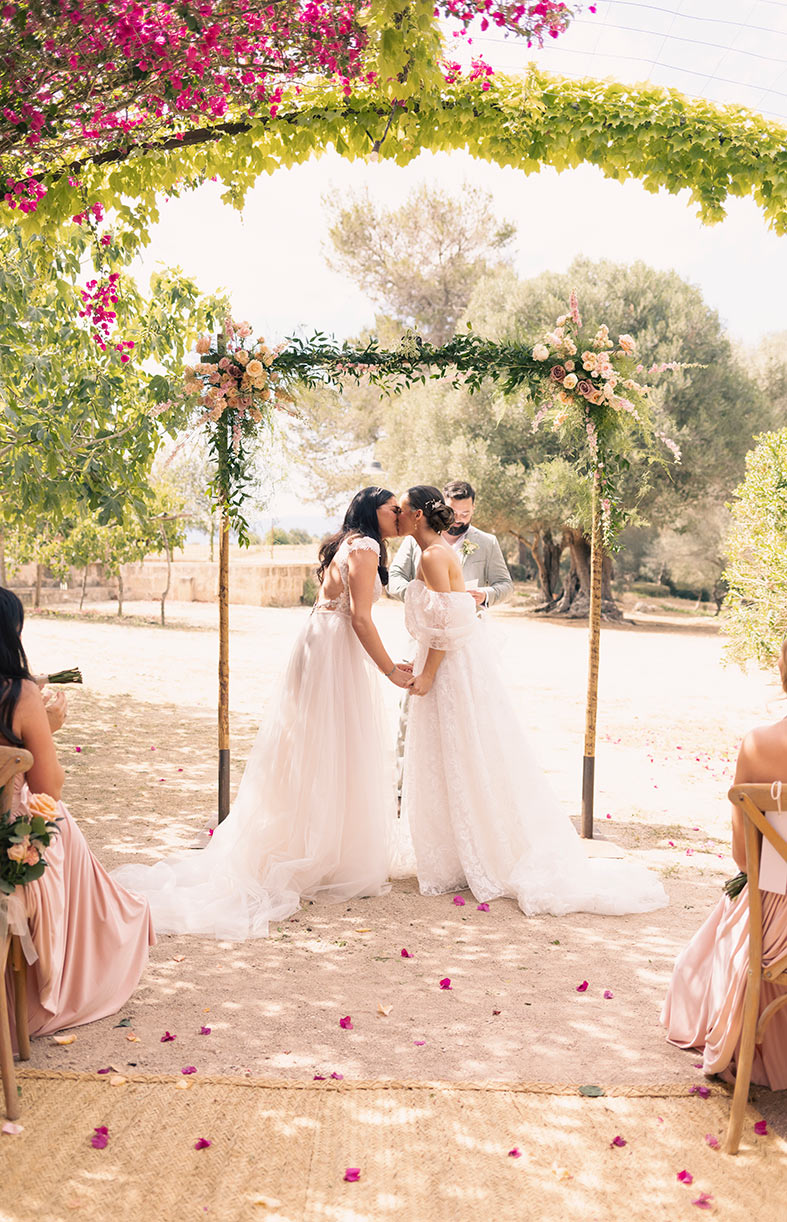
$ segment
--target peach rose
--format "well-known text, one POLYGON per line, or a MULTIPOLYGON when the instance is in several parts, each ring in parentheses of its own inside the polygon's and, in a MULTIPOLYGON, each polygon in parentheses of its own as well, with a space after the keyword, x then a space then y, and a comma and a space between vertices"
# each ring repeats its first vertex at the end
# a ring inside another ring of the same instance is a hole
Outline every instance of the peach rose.
POLYGON ((568 373, 563 380, 563 384, 566 389, 572 389, 576 387, 578 382, 576 375, 572 373, 568 373))
POLYGON ((255 359, 248 362, 246 369, 247 374, 252 378, 260 375, 263 371, 263 366, 261 362, 255 359))
POLYGON ((33 815, 41 816, 50 821, 54 819, 57 813, 57 805, 54 799, 49 795, 45 793, 37 793, 28 795, 27 805, 29 812, 33 815))
POLYGON ((234 354, 234 358, 238 364, 244 367, 248 364, 249 358, 249 353, 241 349, 234 354))
POLYGON ((19 862, 23 862, 30 846, 28 837, 25 837, 22 842, 10 846, 7 851, 8 858, 12 861, 19 862))

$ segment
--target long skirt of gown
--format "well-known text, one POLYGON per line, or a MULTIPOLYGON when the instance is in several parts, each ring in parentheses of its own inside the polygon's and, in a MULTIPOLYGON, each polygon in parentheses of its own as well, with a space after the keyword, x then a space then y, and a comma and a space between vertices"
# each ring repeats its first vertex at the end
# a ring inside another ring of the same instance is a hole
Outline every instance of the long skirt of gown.
POLYGON ((229 816, 216 828, 207 848, 174 856, 150 866, 126 865, 114 873, 126 887, 149 898, 156 932, 184 932, 231 940, 267 936, 270 921, 282 920, 297 910, 302 900, 338 902, 359 896, 375 896, 386 890, 395 799, 378 677, 354 633, 349 617, 339 611, 315 609, 296 642, 269 717, 259 731, 229 816))
POLYGON ((651 911, 667 904, 667 896, 658 878, 637 862, 586 857, 583 844, 558 802, 522 730, 495 653, 469 594, 435 594, 418 579, 409 585, 406 597, 406 626, 419 645, 413 671, 419 674, 430 646, 447 650, 428 695, 409 697, 402 805, 414 846, 421 893, 441 893, 467 885, 480 902, 504 896, 515 898, 525 914, 584 912, 619 914, 651 911))
MULTIPOLYGON (((58 832, 46 852, 47 866, 41 878, 16 891, 24 903, 29 932, 37 958, 27 969, 28 1019, 30 1035, 38 1036, 96 1020, 118 1012, 136 988, 147 962, 149 945, 156 944, 147 901, 125 890, 107 874, 90 850, 83 835, 64 803, 57 803, 58 832)), ((18 794, 24 804, 28 791, 25 784, 18 794)), ((13 1007, 9 1005, 9 1017, 13 1025, 13 1007)))
MULTIPOLYGON (((681 1047, 702 1050, 704 1073, 733 1075, 739 1054, 748 968, 749 942, 748 894, 745 888, 734 900, 723 897, 677 959, 661 1016, 669 1041, 681 1047)), ((763 1043, 756 1047, 751 1081, 774 1090, 787 1089, 787 1007, 776 1012, 766 1028, 763 1043)), ((787 954, 787 896, 762 891, 763 963, 770 964, 787 954)), ((764 981, 761 986, 759 1013, 775 998, 784 995, 784 990, 764 981)))

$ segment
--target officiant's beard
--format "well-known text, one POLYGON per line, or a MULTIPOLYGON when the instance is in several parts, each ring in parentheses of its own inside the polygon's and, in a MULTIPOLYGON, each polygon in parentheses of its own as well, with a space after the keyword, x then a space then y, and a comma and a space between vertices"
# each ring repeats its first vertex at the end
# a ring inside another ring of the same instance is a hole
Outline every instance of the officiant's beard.
POLYGON ((470 522, 465 523, 456 523, 447 529, 446 533, 452 537, 456 538, 466 533, 469 528, 470 522))

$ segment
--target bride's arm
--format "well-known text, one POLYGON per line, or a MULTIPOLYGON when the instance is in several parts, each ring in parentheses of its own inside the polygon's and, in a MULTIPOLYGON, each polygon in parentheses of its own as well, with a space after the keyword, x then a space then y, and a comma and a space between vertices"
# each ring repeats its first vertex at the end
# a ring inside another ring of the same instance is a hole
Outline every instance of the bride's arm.
POLYGON ((397 686, 405 688, 411 684, 411 676, 398 668, 385 649, 373 620, 371 612, 378 561, 378 554, 368 548, 351 551, 348 558, 349 578, 349 592, 352 626, 361 644, 380 671, 397 686))
MULTIPOLYGON (((422 553, 421 566, 425 582, 430 589, 439 593, 451 593, 451 588, 449 559, 443 548, 432 548, 422 553)), ((413 695, 426 695, 431 688, 446 651, 430 647, 422 671, 414 678, 410 689, 413 695)))

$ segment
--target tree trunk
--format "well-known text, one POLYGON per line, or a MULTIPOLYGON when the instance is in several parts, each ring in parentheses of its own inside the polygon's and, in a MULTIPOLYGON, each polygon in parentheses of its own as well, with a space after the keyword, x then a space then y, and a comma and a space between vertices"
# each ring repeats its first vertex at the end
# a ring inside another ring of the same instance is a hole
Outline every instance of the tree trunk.
POLYGON ((170 543, 164 526, 162 524, 161 532, 164 543, 167 562, 167 583, 160 600, 161 606, 161 625, 165 627, 165 602, 169 592, 171 583, 172 553, 170 543))
POLYGON ((520 547, 526 546, 536 566, 540 585, 546 602, 539 610, 551 608, 560 595, 560 560, 565 544, 563 540, 556 544, 550 529, 535 528, 532 540, 519 538, 520 547))
POLYGON ((5 587, 7 584, 5 554, 5 532, 0 529, 0 586, 5 587))
POLYGON ((118 591, 117 589, 118 605, 118 616, 123 616, 123 601, 124 589, 122 571, 119 567, 117 575, 118 591))
POLYGON ((34 595, 34 608, 39 610, 41 603, 41 591, 44 565, 40 563, 37 563, 36 568, 36 579, 34 595))
MULTIPOLYGON (((564 588, 562 599, 554 609, 554 613, 563 615, 567 618, 585 618, 589 615, 590 595, 590 570, 591 552, 590 539, 580 531, 567 527, 563 533, 563 540, 570 552, 570 573, 564 588)), ((611 557, 606 551, 603 556, 602 572, 601 609, 602 619, 621 620, 622 614, 614 600, 611 587, 613 568, 611 557)))
POLYGON ((79 612, 81 613, 83 609, 83 605, 85 597, 88 573, 89 565, 84 566, 81 589, 81 593, 79 607, 79 612))

